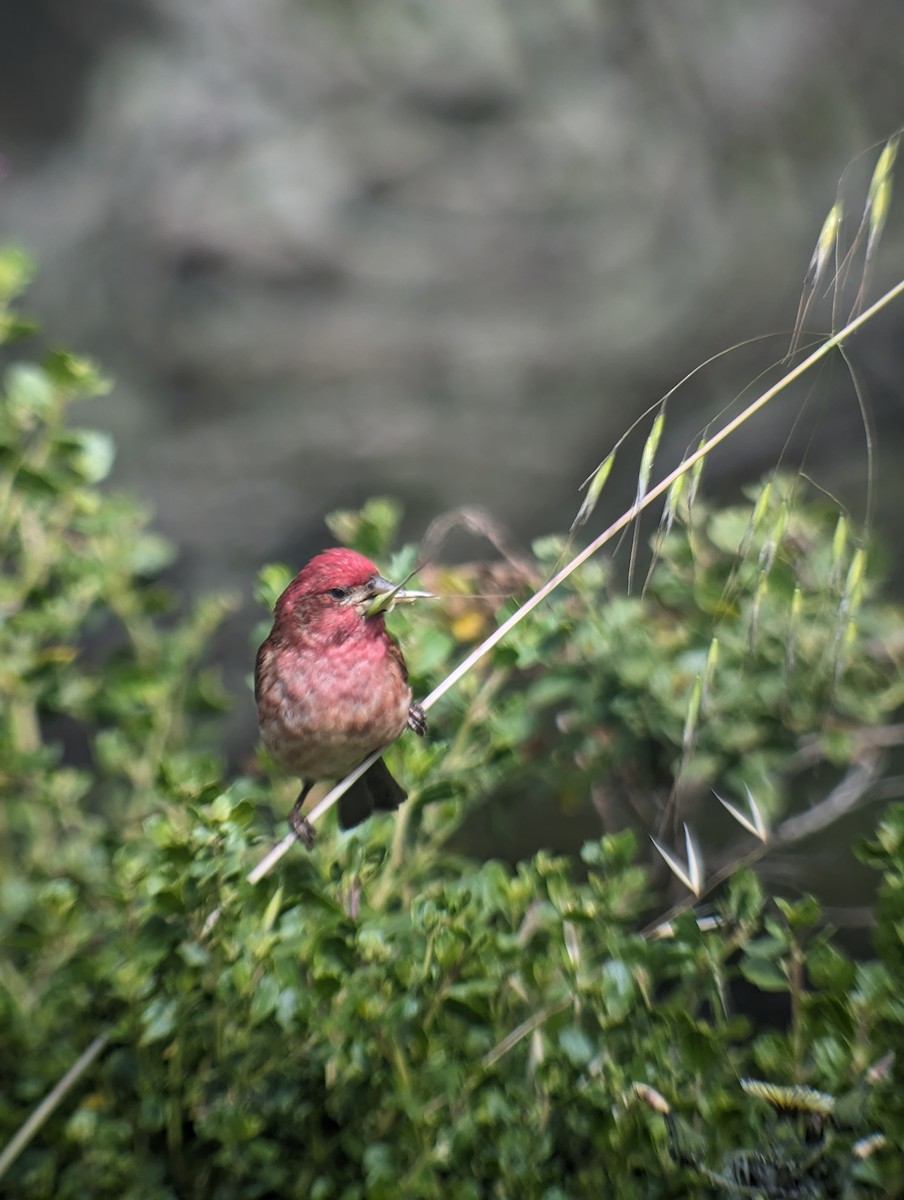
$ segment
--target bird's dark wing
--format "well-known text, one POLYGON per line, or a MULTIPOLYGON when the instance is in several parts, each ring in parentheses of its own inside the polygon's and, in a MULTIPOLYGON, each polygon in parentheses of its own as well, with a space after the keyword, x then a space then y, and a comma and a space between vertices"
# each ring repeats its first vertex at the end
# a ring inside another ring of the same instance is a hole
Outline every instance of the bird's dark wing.
POLYGON ((387 653, 389 658, 394 662, 398 669, 403 683, 408 683, 408 670, 401 649, 397 640, 387 633, 387 653))
POLYGON ((259 647, 256 658, 254 674, 254 691, 255 701, 259 702, 263 684, 263 675, 270 658, 271 650, 268 639, 259 647))

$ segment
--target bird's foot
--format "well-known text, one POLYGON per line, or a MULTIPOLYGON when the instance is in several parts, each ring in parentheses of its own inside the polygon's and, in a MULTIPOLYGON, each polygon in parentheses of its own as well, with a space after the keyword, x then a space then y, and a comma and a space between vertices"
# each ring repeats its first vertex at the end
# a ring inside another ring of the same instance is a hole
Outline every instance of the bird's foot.
POLYGON ((315 838, 315 829, 309 820, 301 814, 300 805, 296 804, 291 811, 288 820, 290 827, 296 836, 309 850, 313 849, 315 838))
POLYGON ((427 719, 424 710, 420 704, 416 703, 412 703, 409 708, 407 722, 409 729, 419 736, 424 736, 427 728, 427 719))

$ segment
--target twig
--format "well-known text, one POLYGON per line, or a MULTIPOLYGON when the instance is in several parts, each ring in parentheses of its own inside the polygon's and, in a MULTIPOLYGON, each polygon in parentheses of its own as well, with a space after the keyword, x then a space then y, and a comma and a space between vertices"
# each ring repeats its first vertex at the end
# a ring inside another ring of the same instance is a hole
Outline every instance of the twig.
POLYGON ((789 845, 822 830, 853 809, 862 799, 876 779, 878 756, 871 756, 866 760, 854 766, 825 798, 804 813, 788 818, 780 825, 767 842, 757 844, 745 855, 733 855, 704 884, 699 893, 681 900, 643 929, 642 936, 649 937, 660 927, 695 905, 700 898, 710 893, 742 867, 753 865, 772 849, 789 845))
POLYGON ((878 757, 875 753, 853 767, 824 799, 804 812, 788 818, 779 826, 771 840, 771 846, 784 846, 808 837, 832 824, 857 806, 876 778, 878 757))
POLYGON ((70 1090, 108 1045, 110 1033, 105 1031, 97 1036, 83 1053, 35 1109, 12 1138, 0 1155, 0 1179, 7 1170, 62 1101, 70 1090))
MULTIPOLYGON (((825 357, 892 301, 904 293, 904 278, 871 306, 820 345, 805 359, 768 389, 685 459, 543 585, 513 614, 499 626, 455 668, 420 704, 426 712, 450 690, 522 620, 573 573, 660 496, 669 490, 671 485, 784 389, 825 357)), ((382 754, 387 747, 381 747, 331 790, 315 807, 307 817, 312 824, 335 804, 339 799, 382 754)), ((296 836, 292 834, 273 847, 248 876, 248 881, 256 884, 277 864, 293 845, 296 836)))
MULTIPOLYGON (((850 736, 856 749, 863 751, 895 747, 904 743, 904 724, 894 724, 853 731, 850 736)), ((826 757, 823 742, 817 737, 805 739, 790 761, 789 770, 793 772, 811 767, 823 761, 826 757)))
POLYGON ((484 1068, 489 1068, 511 1050, 520 1041, 551 1017, 563 1011, 574 1003, 573 997, 569 996, 557 1002, 550 1003, 538 1010, 514 1029, 494 1047, 483 1056, 481 1063, 484 1068))
MULTIPOLYGON (((871 306, 820 345, 817 349, 698 448, 559 571, 455 668, 421 703, 426 712, 522 620, 578 568, 671 487, 673 483, 783 390, 831 352, 894 300, 904 293, 903 279, 871 306)), ((107 1045, 109 1034, 105 1032, 97 1037, 17 1132, 0 1156, 0 1177, 80 1077, 107 1045)), ((384 747, 374 753, 338 784, 315 807, 307 818, 313 823, 337 801, 383 752, 384 747)), ((289 850, 296 839, 293 833, 274 846, 247 876, 248 882, 255 884, 265 877, 289 850)), ((494 1062, 535 1026, 555 1011, 555 1006, 548 1006, 515 1030, 485 1057, 494 1062)), ((731 864, 709 882, 707 890, 717 885, 744 861, 755 861, 766 848, 758 846, 747 859, 731 864)), ((649 933, 669 917, 685 910, 684 903, 643 931, 649 933)), ((212 929, 220 915, 218 909, 209 915, 204 929, 212 929)))

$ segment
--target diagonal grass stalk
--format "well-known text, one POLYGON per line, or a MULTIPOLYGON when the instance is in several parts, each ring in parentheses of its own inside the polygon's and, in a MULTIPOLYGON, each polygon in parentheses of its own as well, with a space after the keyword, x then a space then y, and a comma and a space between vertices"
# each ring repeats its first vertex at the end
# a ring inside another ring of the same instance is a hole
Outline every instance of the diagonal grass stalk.
MULTIPOLYGON (((585 562, 632 522, 639 514, 673 486, 678 479, 702 465, 707 455, 732 435, 779 394, 842 344, 883 309, 904 294, 904 278, 881 297, 837 332, 819 344, 816 349, 715 433, 701 442, 698 447, 652 488, 640 497, 615 521, 559 570, 461 662, 421 703, 424 710, 429 710, 524 619, 585 562)), ((382 754, 386 748, 382 747, 367 758, 344 779, 335 785, 310 812, 308 819, 314 825, 368 769, 382 754)), ((295 843, 296 837, 292 832, 273 847, 247 876, 247 881, 254 885, 267 875, 295 843)))
MULTIPOLYGON (((696 450, 641 497, 617 519, 549 579, 526 602, 479 645, 423 700, 422 707, 428 711, 525 618, 573 573, 689 471, 693 488, 706 456, 797 379, 830 354, 883 309, 904 294, 904 278, 871 305, 829 338, 713 435, 701 441, 696 450)), ((91 1067, 108 1043, 111 1031, 102 1031, 22 1125, 0 1155, 0 1178, 33 1138, 83 1074, 91 1067)), ((383 753, 385 747, 377 750, 327 793, 307 817, 315 824, 383 753)), ((297 840, 294 832, 279 841, 247 875, 249 884, 256 884, 272 870, 297 840)), ((515 1030, 488 1057, 499 1057, 551 1013, 546 1009, 536 1018, 515 1030)), ((701 894, 710 890, 739 867, 737 859, 701 886, 701 894)), ((792 818, 782 828, 788 840, 799 832, 793 825, 804 818, 792 818)), ((217 909, 210 913, 204 927, 205 934, 215 926, 221 911, 217 909)), ((742 862, 753 861, 766 850, 762 843, 742 862)), ((681 903, 672 912, 682 912, 688 902, 681 903)), ((656 925, 673 915, 665 914, 656 925)), ((649 936, 653 926, 641 932, 649 936)))

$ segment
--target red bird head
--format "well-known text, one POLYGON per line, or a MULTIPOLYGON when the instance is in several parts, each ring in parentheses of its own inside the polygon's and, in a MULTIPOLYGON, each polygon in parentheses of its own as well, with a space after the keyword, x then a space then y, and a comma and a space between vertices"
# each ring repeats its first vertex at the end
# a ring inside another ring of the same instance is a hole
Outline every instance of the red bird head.
POLYGON ((429 592, 405 590, 381 576, 374 563, 358 552, 344 548, 331 548, 320 553, 307 563, 278 599, 275 607, 276 627, 285 622, 316 630, 328 637, 346 637, 370 623, 375 632, 383 629, 383 613, 395 603, 431 597, 429 592), (385 597, 385 603, 382 607, 376 602, 385 597))

